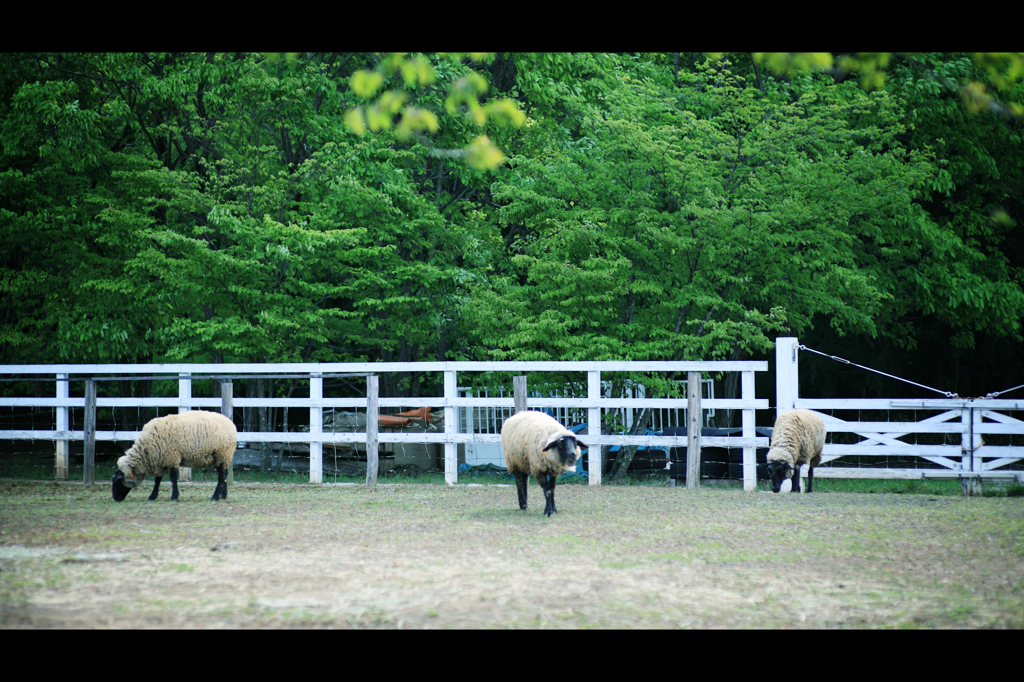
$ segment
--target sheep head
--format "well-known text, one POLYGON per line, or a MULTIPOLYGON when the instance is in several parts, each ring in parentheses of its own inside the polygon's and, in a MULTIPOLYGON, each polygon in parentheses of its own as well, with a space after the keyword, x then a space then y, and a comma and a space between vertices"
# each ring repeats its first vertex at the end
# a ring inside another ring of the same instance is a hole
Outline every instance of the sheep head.
POLYGON ((582 454, 575 437, 569 434, 563 434, 555 437, 547 443, 543 449, 544 452, 554 449, 559 462, 566 467, 566 471, 576 471, 575 463, 582 454))
POLYGON ((789 463, 778 460, 768 462, 768 472, 771 479, 773 492, 776 493, 780 492, 781 487, 784 481, 792 477, 794 469, 789 463))
POLYGON ((117 465, 118 467, 112 479, 112 498, 118 502, 123 501, 131 490, 142 482, 144 476, 138 476, 132 471, 128 462, 127 455, 119 459, 117 465))

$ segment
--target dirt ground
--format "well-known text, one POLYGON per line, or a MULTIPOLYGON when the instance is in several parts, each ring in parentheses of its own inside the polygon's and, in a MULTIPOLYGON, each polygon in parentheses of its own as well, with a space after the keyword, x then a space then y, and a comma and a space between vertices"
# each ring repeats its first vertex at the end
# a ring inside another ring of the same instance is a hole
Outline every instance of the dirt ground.
POLYGON ((209 504, 213 484, 182 484, 181 500, 172 504, 166 485, 158 501, 147 501, 148 485, 119 505, 110 499, 109 485, 0 481, 0 628, 775 628, 1024 627, 1024 498, 970 498, 838 493, 787 496, 727 489, 559 486, 555 495, 560 514, 545 519, 541 489, 531 482, 529 510, 518 510, 514 485, 379 485, 371 490, 359 485, 236 484, 225 502, 209 504))

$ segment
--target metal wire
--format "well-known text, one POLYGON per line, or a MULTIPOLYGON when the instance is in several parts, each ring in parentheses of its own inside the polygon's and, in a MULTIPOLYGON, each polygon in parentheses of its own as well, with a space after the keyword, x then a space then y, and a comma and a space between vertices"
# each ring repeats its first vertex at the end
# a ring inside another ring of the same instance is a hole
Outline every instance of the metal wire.
POLYGON ((869 371, 891 378, 939 393, 950 398, 959 398, 958 394, 937 389, 886 373, 878 370, 863 366, 840 357, 828 354, 809 348, 804 345, 798 345, 799 349, 804 350, 821 355, 842 363, 847 364, 869 371))
POLYGON ((1020 388, 1024 387, 1024 384, 999 391, 986 394, 984 398, 993 398, 1002 394, 1013 391, 1020 388))

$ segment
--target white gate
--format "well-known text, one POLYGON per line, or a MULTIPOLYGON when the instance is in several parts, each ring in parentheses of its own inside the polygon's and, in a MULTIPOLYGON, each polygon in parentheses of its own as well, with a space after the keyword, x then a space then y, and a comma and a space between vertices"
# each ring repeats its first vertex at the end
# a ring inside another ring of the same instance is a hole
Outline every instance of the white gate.
MULTIPOLYGON (((825 419, 830 438, 823 450, 822 465, 844 457, 862 457, 924 460, 934 465, 930 468, 908 467, 847 467, 825 466, 815 469, 815 476, 825 478, 893 478, 906 479, 955 478, 963 480, 965 492, 979 493, 981 479, 1003 478, 1024 481, 1024 470, 1004 468, 1024 459, 1024 446, 985 444, 985 435, 1024 435, 1024 422, 1005 413, 1024 410, 1024 400, 940 398, 934 399, 832 399, 800 398, 798 394, 798 363, 800 347, 795 337, 776 339, 777 414, 799 408, 814 410, 825 419), (837 411, 854 412, 886 411, 907 414, 923 411, 932 415, 919 420, 869 421, 841 419, 830 413, 837 411), (835 434, 851 434, 844 438, 835 434)), ((806 477, 806 464, 801 473, 806 477)))

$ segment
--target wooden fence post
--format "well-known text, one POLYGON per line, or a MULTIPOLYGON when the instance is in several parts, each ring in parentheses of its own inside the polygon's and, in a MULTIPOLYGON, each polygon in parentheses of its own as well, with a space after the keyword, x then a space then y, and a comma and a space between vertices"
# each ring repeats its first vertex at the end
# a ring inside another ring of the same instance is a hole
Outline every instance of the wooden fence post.
MULTIPOLYGON (((757 486, 756 467, 756 446, 743 447, 743 491, 755 491, 757 486)), ((742 438, 756 438, 756 429, 755 410, 751 408, 745 408, 741 411, 742 429, 742 438)), ((743 371, 741 375, 741 396, 744 401, 753 401, 755 397, 755 377, 753 371, 743 371)))
POLYGON ((96 383, 94 379, 87 379, 85 385, 84 445, 84 469, 83 484, 88 486, 95 482, 95 454, 96 432, 96 383))
POLYGON ((457 429, 456 418, 457 412, 453 402, 458 397, 457 384, 457 373, 453 370, 445 370, 443 381, 444 399, 445 397, 444 416, 445 437, 444 450, 445 481, 449 486, 458 483, 458 475, 457 446, 454 440, 457 429))
POLYGON ((778 337, 776 341, 775 355, 776 385, 776 418, 785 412, 795 409, 795 402, 799 395, 798 362, 798 339, 794 337, 778 337))
MULTIPOLYGON (((591 442, 588 446, 588 470, 589 485, 600 486, 602 481, 602 447, 600 443, 601 427, 601 407, 589 407, 588 412, 588 434, 591 438, 591 442)), ((587 394, 589 399, 599 399, 602 394, 601 390, 600 371, 590 370, 588 374, 588 390, 587 394)))
MULTIPOLYGON (((982 438, 980 434, 976 434, 974 427, 981 423, 982 414, 980 410, 976 411, 972 408, 964 407, 961 411, 961 422, 963 430, 961 437, 962 447, 961 472, 968 472, 981 471, 981 459, 975 451, 981 446, 982 438)), ((980 477, 970 476, 961 479, 962 494, 966 496, 980 496, 982 492, 982 483, 980 477)))
MULTIPOLYGON (((69 439, 60 437, 56 442, 56 480, 67 480, 69 467, 69 439)), ((69 430, 69 407, 59 405, 56 409, 56 429, 60 432, 69 430)), ((57 373, 56 395, 57 399, 67 399, 69 395, 69 375, 64 373, 57 373)))
MULTIPOLYGON (((310 483, 323 483, 322 452, 323 443, 321 439, 323 428, 322 406, 310 407, 310 432, 311 436, 310 449, 310 483)), ((320 401, 323 397, 323 379, 321 373, 313 372, 310 378, 310 399, 320 401)))
MULTIPOLYGON (((191 406, 181 404, 192 399, 192 393, 191 372, 179 372, 179 405, 178 410, 179 414, 192 410, 191 406)), ((180 467, 178 477, 181 482, 192 481, 192 469, 189 467, 180 467)))
MULTIPOLYGON (((796 401, 799 396, 798 347, 798 341, 796 337, 777 337, 776 342, 775 354, 776 386, 776 419, 784 413, 794 409, 796 401)), ((800 465, 801 490, 806 490, 806 478, 807 465, 800 465)), ((789 488, 783 487, 783 492, 789 488)), ((784 486, 789 485, 784 482, 784 486)))
POLYGON ((514 399, 514 413, 527 410, 527 376, 522 375, 513 377, 514 399))
MULTIPOLYGON (((221 412, 224 416, 233 421, 233 382, 230 380, 221 380, 221 390, 220 388, 222 403, 221 408, 221 412)), ((228 484, 233 484, 233 462, 228 468, 226 479, 228 484)))
POLYGON ((378 397, 379 389, 378 376, 370 374, 367 378, 367 415, 366 430, 367 438, 366 443, 367 463, 366 486, 371 487, 375 486, 378 473, 378 444, 379 422, 379 404, 378 397))
MULTIPOLYGON (((983 440, 982 435, 978 432, 978 428, 983 422, 982 410, 972 408, 972 427, 971 431, 972 449, 972 472, 983 472, 983 459, 979 451, 983 446, 983 440)), ((979 476, 972 478, 971 494, 975 496, 982 496, 983 492, 983 479, 979 476)))
POLYGON ((702 421, 701 416, 701 372, 688 372, 687 396, 688 400, 687 457, 687 489, 694 490, 699 489, 700 469, 700 441, 702 421))

